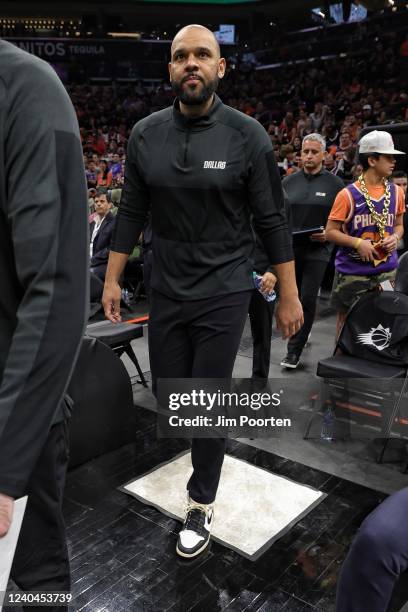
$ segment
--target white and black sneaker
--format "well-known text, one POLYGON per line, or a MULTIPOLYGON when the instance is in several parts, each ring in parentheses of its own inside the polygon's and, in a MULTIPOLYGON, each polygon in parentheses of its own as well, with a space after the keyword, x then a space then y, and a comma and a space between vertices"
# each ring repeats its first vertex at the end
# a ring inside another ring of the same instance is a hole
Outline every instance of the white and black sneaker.
POLYGON ((177 554, 185 558, 192 558, 198 555, 205 550, 209 543, 210 539, 210 532, 213 524, 214 516, 213 505, 198 504, 189 497, 186 513, 186 517, 182 529, 179 534, 176 550, 177 554))
POLYGON ((293 353, 288 353, 286 356, 280 363, 281 366, 290 369, 296 369, 299 363, 300 357, 297 355, 293 353))

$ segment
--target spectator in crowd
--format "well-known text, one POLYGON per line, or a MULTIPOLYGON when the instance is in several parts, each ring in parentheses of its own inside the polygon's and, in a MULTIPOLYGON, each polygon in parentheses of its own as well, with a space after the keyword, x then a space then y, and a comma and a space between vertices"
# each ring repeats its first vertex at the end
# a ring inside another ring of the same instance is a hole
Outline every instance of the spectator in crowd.
POLYGON ((100 161, 99 171, 97 179, 97 188, 110 188, 113 178, 112 173, 109 169, 108 162, 104 159, 100 161))
POLYGON ((406 199, 407 197, 407 192, 408 182, 407 173, 403 171, 394 171, 392 174, 391 179, 394 184, 399 185, 402 189, 406 199))
POLYGON ((373 121, 372 106, 369 104, 365 104, 363 107, 363 113, 362 118, 363 124, 362 122, 363 127, 367 127, 368 126, 373 125, 373 121))
POLYGON ((336 166, 336 163, 333 154, 332 154, 328 152, 327 151, 324 157, 324 167, 327 171, 332 172, 333 172, 336 166))
POLYGON ((281 362, 282 367, 293 369, 298 366, 301 354, 311 331, 315 315, 318 293, 326 269, 330 259, 333 247, 327 243, 324 231, 306 231, 325 226, 332 205, 338 192, 343 188, 343 182, 322 167, 326 149, 326 142, 320 134, 316 133, 307 135, 303 140, 302 149, 303 170, 285 178, 282 183, 289 201, 293 225, 293 229, 299 233, 294 235, 294 243, 296 278, 304 313, 304 323, 301 329, 289 339, 287 347, 287 354, 281 362))
POLYGON ((98 179, 98 172, 94 161, 89 161, 85 172, 87 183, 88 189, 95 188, 96 188, 98 179))
POLYGON ((98 154, 97 153, 93 153, 91 157, 91 159, 93 162, 94 163, 96 172, 99 172, 100 168, 100 159, 98 154))
POLYGON ((292 112, 288 111, 279 127, 279 131, 278 132, 281 142, 286 143, 291 142, 294 138, 296 134, 296 127, 294 121, 294 117, 292 112))
POLYGON ((294 137, 292 144, 295 155, 295 156, 299 156, 301 153, 302 144, 302 140, 300 136, 298 136, 298 135, 294 137))
POLYGON ((93 220, 96 213, 95 212, 95 201, 94 199, 97 191, 96 188, 92 188, 88 189, 88 214, 89 212, 88 220, 90 224, 93 220))
POLYGON ((97 192, 94 199, 95 213, 95 217, 90 226, 90 258, 91 271, 104 281, 109 255, 110 246, 115 218, 111 211, 111 204, 109 192, 101 187, 97 192))
POLYGON ((403 214, 405 210, 405 198, 402 189, 388 180, 394 169, 396 155, 405 154, 395 149, 391 135, 386 132, 374 130, 363 137, 359 144, 359 160, 363 168, 363 173, 356 182, 343 189, 337 196, 330 214, 326 229, 327 239, 339 246, 335 262, 336 271, 332 292, 332 303, 337 311, 336 339, 337 339, 349 308, 364 292, 376 289, 381 282, 394 278, 398 264, 397 245, 403 234, 403 214))
POLYGON ((332 171, 335 175, 347 182, 353 181, 353 169, 355 164, 356 152, 356 147, 352 146, 346 149, 338 158, 332 171))
POLYGON ((339 142, 339 146, 336 151, 336 159, 337 161, 343 158, 346 151, 351 148, 353 144, 350 132, 348 131, 343 131, 340 136, 339 142))
POLYGON ((339 132, 334 122, 329 122, 325 124, 325 125, 321 134, 325 137, 327 150, 331 152, 335 152, 339 144, 339 136, 340 138, 339 132))
MULTIPOLYGON (((10 576, 21 591, 42 592, 70 592, 71 580, 62 506, 65 475, 69 456, 68 425, 71 403, 65 393, 84 333, 87 292, 87 202, 83 160, 78 123, 70 100, 54 71, 47 63, 0 39, 0 81, 7 92, 7 103, 0 105, 0 135, 3 154, 0 164, 1 213, 0 218, 0 310, 1 314, 0 335, 0 538, 7 534, 13 519, 14 500, 28 494, 28 500, 10 576)), ((68 610, 68 605, 50 603, 47 611, 68 610)))
POLYGON ((295 154, 293 146, 289 144, 282 146, 280 150, 280 162, 278 163, 279 167, 283 170, 284 174, 291 174, 292 171, 295 164, 295 154))
POLYGON ((310 127, 313 132, 319 132, 323 125, 326 117, 327 111, 327 107, 321 102, 317 102, 314 108, 314 112, 309 115, 310 121, 310 127))
MULTIPOLYGON (((358 139, 358 135, 360 130, 360 126, 359 123, 354 115, 350 115, 345 121, 342 129, 344 130, 343 134, 347 129, 347 133, 350 135, 351 143, 356 143, 358 139)), ((347 146, 342 148, 343 151, 347 149, 347 146)))
POLYGON ((118 152, 114 152, 112 156, 112 160, 111 171, 113 176, 121 172, 121 161, 120 156, 118 152))
POLYGON ((257 103, 254 115, 253 115, 255 119, 261 123, 262 125, 266 125, 269 124, 270 120, 271 112, 267 109, 266 109, 262 100, 257 103))
POLYGON ((111 197, 113 205, 118 206, 120 202, 121 198, 122 189, 124 184, 125 166, 125 158, 120 159, 119 153, 114 155, 114 161, 111 172, 112 172, 112 181, 111 186, 112 188, 111 193, 111 197))

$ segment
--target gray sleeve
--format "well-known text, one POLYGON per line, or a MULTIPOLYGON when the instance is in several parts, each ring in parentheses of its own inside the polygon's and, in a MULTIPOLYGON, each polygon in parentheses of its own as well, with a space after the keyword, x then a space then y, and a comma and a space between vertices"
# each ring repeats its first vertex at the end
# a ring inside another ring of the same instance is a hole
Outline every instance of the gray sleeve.
POLYGON ((20 66, 7 100, 8 107, 5 138, 6 213, 14 253, 15 273, 20 290, 20 296, 15 327, 0 387, 0 491, 15 497, 23 494, 29 477, 48 435, 53 418, 61 403, 76 359, 84 329, 88 294, 88 248, 87 203, 82 151, 76 117, 67 93, 51 68, 43 62, 27 60, 26 72, 20 66))

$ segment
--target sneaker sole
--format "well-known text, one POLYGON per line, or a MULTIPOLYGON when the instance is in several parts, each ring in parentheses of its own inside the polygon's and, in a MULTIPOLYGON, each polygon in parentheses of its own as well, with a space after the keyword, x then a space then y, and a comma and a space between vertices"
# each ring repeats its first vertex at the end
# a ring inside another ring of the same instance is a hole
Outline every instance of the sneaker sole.
POLYGON ((209 544, 210 541, 210 537, 205 543, 203 546, 193 553, 188 553, 182 552, 179 548, 177 543, 176 549, 176 553, 180 556, 184 558, 193 558, 197 556, 203 552, 206 549, 209 544))
POLYGON ((298 367, 298 363, 296 364, 295 365, 282 362, 279 364, 283 367, 291 369, 296 369, 298 367))

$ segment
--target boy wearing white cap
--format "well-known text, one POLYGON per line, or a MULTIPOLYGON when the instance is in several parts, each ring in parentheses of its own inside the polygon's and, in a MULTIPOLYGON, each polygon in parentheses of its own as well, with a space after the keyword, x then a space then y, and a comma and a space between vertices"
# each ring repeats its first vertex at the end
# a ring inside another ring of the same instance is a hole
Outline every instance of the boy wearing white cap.
POLYGON ((329 216, 326 231, 326 239, 338 245, 335 263, 336 270, 332 293, 332 303, 338 314, 337 318, 336 339, 339 334, 348 310, 361 295, 367 291, 376 289, 381 282, 394 278, 398 262, 396 249, 398 242, 403 234, 403 214, 405 210, 405 201, 402 189, 388 180, 395 168, 395 155, 406 154, 395 149, 392 137, 388 132, 374 130, 362 137, 359 143, 359 162, 364 169, 358 180, 338 193, 329 216))

